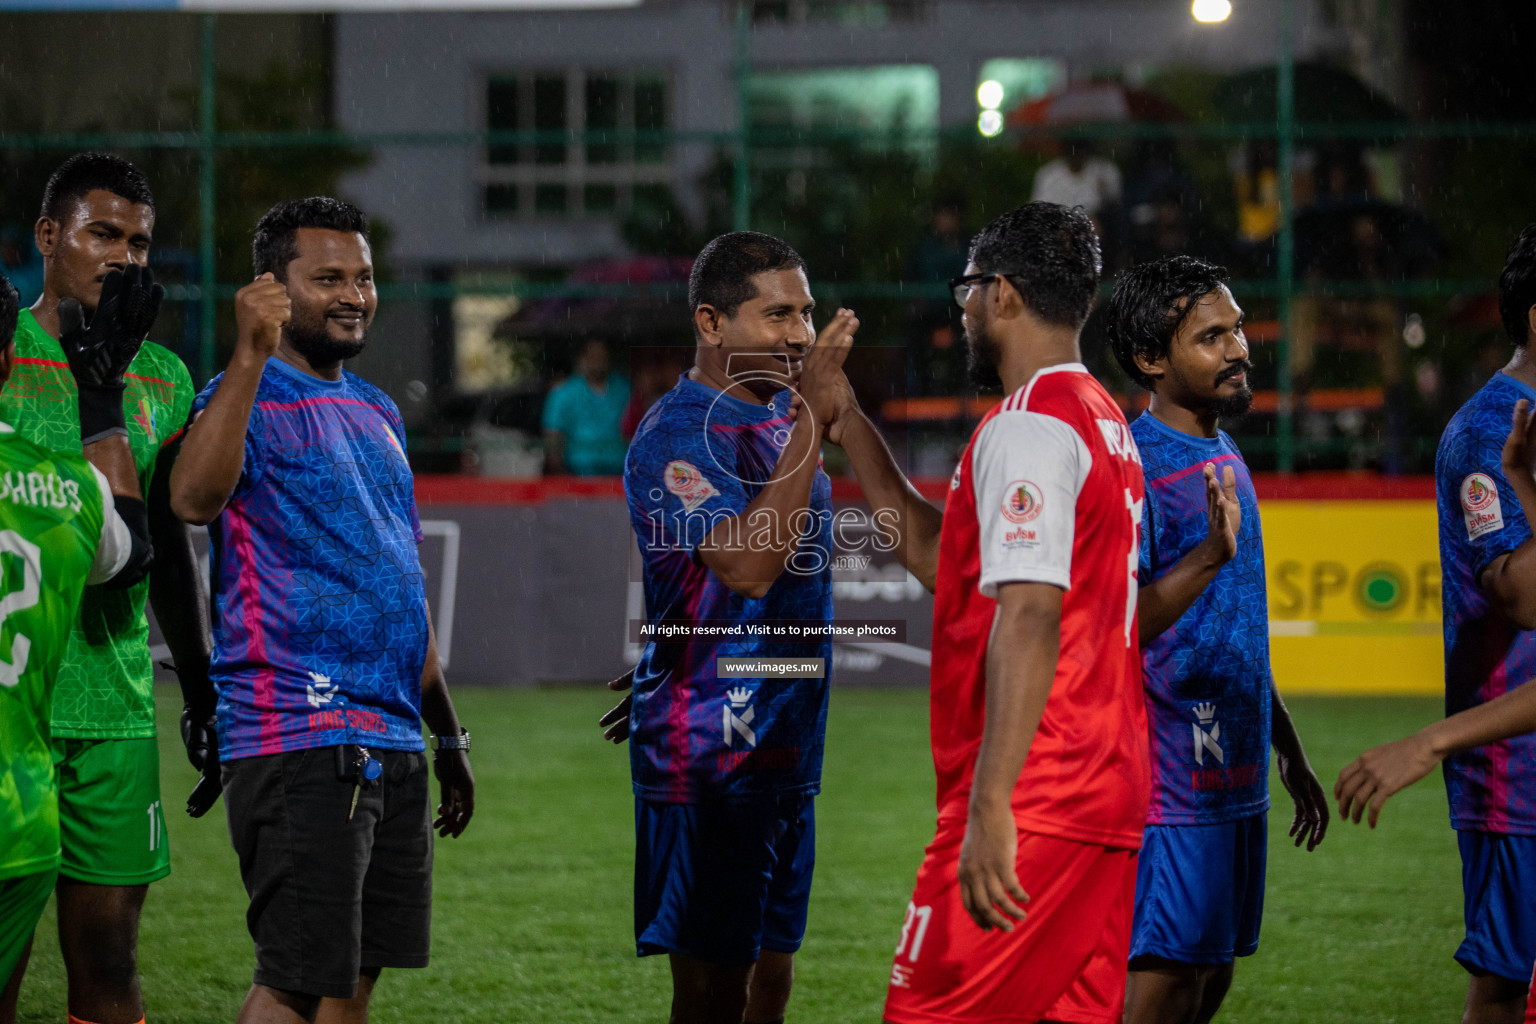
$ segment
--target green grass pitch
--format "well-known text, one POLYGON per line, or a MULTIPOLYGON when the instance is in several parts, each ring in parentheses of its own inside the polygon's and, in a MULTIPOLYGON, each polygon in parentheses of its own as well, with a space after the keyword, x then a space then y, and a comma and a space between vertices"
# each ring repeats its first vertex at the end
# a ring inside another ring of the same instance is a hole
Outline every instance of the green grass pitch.
MULTIPOLYGON (((611 704, 608 692, 460 689, 455 697, 474 737, 479 809, 464 838, 437 843, 433 963, 427 970, 385 972, 374 997, 374 1022, 664 1022, 670 990, 665 959, 633 956, 631 913, 632 807, 625 752, 602 742, 594 721, 611 704)), ((1451 955, 1460 939, 1459 865, 1437 774, 1392 801, 1377 832, 1334 823, 1323 846, 1309 856, 1288 846, 1289 803, 1276 781, 1264 933, 1258 954, 1241 962, 1221 1019, 1233 1022, 1427 1022, 1457 1020, 1467 982, 1451 955)), ((833 693, 823 796, 818 801, 819 845, 815 890, 789 1019, 804 1022, 878 1022, 892 952, 914 875, 934 820, 925 692, 840 690, 833 693)), ((246 903, 220 809, 194 823, 180 810, 194 778, 175 737, 179 700, 169 688, 160 693, 162 768, 173 859, 171 878, 152 886, 143 919, 139 961, 150 1021, 161 1024, 232 1021, 249 983, 253 956, 243 917, 246 903)), ((1291 707, 1325 788, 1360 750, 1411 731, 1440 714, 1438 701, 1418 699, 1296 699, 1291 707)), ((42 924, 21 999, 21 1022, 53 1024, 64 1016, 64 985, 51 906, 42 924)))

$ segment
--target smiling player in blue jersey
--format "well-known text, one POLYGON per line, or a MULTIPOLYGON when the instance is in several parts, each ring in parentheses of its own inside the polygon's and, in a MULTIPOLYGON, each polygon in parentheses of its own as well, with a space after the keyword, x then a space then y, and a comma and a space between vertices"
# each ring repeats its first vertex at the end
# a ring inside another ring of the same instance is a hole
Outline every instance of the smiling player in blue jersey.
POLYGON ((216 626, 213 664, 227 821, 250 902, 246 917, 258 964, 238 1020, 243 1024, 295 1024, 300 1021, 366 1021, 373 988, 384 968, 422 968, 429 964, 433 830, 457 838, 475 809, 468 736, 459 722, 438 656, 416 547, 422 539, 401 418, 389 396, 342 365, 363 352, 378 303, 366 214, 328 196, 277 203, 257 224, 252 251, 256 279, 235 295, 237 343, 227 367, 201 394, 170 484, 177 515, 209 526, 216 626), (433 731, 432 767, 442 796, 433 820, 421 722, 433 731))
POLYGON ((1243 414, 1251 402, 1247 345, 1242 332, 1243 314, 1226 287, 1226 271, 1191 257, 1171 257, 1134 268, 1121 276, 1109 305, 1109 334, 1115 355, 1132 378, 1152 392, 1151 408, 1130 426, 1145 469, 1146 494, 1141 535, 1139 617, 1152 763, 1152 795, 1138 875, 1126 1014, 1127 1024, 1201 1024, 1212 1019, 1231 983, 1234 958, 1256 951, 1263 902, 1271 739, 1279 758, 1280 776, 1296 805, 1290 834, 1310 851, 1322 840, 1328 821, 1327 800, 1275 687, 1269 663, 1265 574, 1257 501, 1249 471, 1231 438, 1217 428, 1220 417, 1243 414))
POLYGON ((827 639, 809 643, 763 636, 752 629, 831 620, 830 482, 820 466, 820 449, 840 397, 841 369, 859 321, 841 309, 817 338, 811 319, 814 306, 802 260, 789 245, 768 235, 742 231, 714 239, 696 259, 689 288, 697 346, 695 364, 645 416, 629 449, 624 476, 630 517, 643 555, 647 624, 690 630, 688 638, 647 642, 635 672, 628 730, 636 808, 635 928, 638 954, 669 953, 673 979, 672 1024, 782 1021, 792 982, 794 955, 804 934, 814 854, 813 796, 819 791, 831 650, 827 639), (720 658, 819 658, 819 665, 799 676, 721 672, 720 658), (733 630, 728 634, 697 635, 697 626, 733 630))

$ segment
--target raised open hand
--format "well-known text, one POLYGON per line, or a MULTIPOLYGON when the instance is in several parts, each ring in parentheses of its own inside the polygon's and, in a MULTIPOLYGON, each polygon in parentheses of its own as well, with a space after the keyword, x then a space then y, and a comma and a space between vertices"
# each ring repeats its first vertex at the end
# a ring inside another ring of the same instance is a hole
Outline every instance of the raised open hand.
POLYGON ((1231 465, 1224 467, 1219 484, 1214 464, 1208 463, 1203 468, 1208 504, 1208 527, 1207 542, 1212 545, 1221 562, 1230 561, 1237 553, 1237 540, 1241 526, 1241 509, 1237 494, 1234 469, 1231 465))

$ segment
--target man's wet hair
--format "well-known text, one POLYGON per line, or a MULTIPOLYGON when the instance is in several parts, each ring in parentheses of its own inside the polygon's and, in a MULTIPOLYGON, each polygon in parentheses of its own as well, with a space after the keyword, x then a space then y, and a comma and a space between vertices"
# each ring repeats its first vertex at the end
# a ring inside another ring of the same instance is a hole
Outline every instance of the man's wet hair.
POLYGON ((1098 276, 1104 267, 1093 222, 1080 206, 1068 207, 1055 203, 1027 203, 994 219, 971 243, 971 261, 978 273, 1004 273, 1035 316, 1049 323, 1079 329, 1094 306, 1094 296, 1098 294, 1098 276))
POLYGON ((688 298, 690 314, 707 304, 727 317, 734 317, 741 305, 758 296, 752 279, 756 274, 782 270, 805 269, 805 262, 795 249, 782 239, 761 232, 743 231, 720 235, 707 244, 695 259, 689 278, 688 298))
POLYGON ((40 216, 61 222, 72 204, 82 201, 90 191, 106 191, 137 205, 146 205, 154 209, 154 199, 146 176, 130 162, 111 154, 96 152, 82 152, 69 157, 54 170, 44 188, 40 216))
POLYGON ((973 240, 968 258, 978 273, 1005 274, 1029 310, 1046 323, 1080 329, 1086 320, 1096 296, 1102 267, 1100 245, 1091 220, 1082 208, 1033 201, 994 219, 973 240))
POLYGON ((1525 227, 1511 246, 1499 282, 1499 310, 1505 332, 1517 347, 1524 347, 1528 341, 1530 308, 1536 304, 1536 222, 1525 227))
POLYGON ((330 197, 317 196, 281 202, 272 207, 257 223, 252 244, 254 271, 257 276, 271 272, 280 280, 286 279, 286 267, 298 254, 296 235, 300 228, 314 228, 360 234, 367 240, 369 229, 368 216, 351 204, 330 197))
POLYGON ((0 351, 10 344, 18 327, 19 303, 19 294, 4 275, 0 272, 0 351))
POLYGON ((1225 268, 1194 257, 1180 255, 1161 258, 1126 270, 1119 276, 1105 312, 1105 332, 1111 349, 1122 368, 1139 386, 1151 391, 1155 382, 1136 365, 1135 358, 1138 354, 1152 362, 1165 357, 1181 325, 1202 298, 1227 283, 1230 276, 1225 268))

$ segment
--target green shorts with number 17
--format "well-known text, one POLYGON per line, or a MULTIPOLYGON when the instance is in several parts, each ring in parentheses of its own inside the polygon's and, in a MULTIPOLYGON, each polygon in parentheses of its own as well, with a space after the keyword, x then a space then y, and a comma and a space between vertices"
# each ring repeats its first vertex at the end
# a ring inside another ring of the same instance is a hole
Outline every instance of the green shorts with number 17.
POLYGON ((169 851, 160 796, 158 746, 155 737, 126 739, 56 738, 52 742, 54 768, 58 775, 62 858, 59 871, 60 877, 97 885, 132 886, 156 881, 170 873, 169 851))

